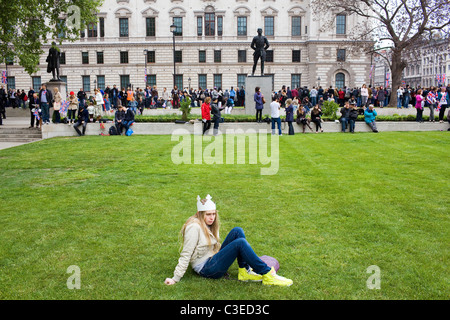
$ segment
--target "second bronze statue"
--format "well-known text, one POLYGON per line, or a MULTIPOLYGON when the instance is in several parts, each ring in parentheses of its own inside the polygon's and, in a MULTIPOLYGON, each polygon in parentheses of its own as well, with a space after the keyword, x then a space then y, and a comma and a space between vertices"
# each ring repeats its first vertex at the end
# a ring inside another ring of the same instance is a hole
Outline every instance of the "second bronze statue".
POLYGON ((266 37, 262 35, 262 30, 260 27, 257 31, 258 35, 253 38, 251 45, 251 47, 254 51, 254 63, 252 71, 252 75, 253 77, 256 70, 256 67, 259 59, 261 59, 261 74, 263 77, 264 73, 264 65, 266 58, 266 51, 269 47, 270 46, 268 41, 266 37))

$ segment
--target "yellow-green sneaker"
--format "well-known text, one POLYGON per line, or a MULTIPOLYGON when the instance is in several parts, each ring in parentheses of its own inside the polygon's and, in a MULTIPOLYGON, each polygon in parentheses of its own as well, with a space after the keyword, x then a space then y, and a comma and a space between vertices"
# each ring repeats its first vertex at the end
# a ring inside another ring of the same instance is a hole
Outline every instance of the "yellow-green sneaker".
POLYGON ((238 280, 241 281, 247 282, 248 281, 262 281, 263 276, 256 273, 250 269, 251 270, 247 270, 246 268, 239 268, 238 276, 238 280))
POLYGON ((263 285, 268 285, 287 286, 291 286, 294 282, 290 279, 285 278, 278 275, 276 273, 273 267, 272 267, 270 272, 262 276, 262 281, 263 285))

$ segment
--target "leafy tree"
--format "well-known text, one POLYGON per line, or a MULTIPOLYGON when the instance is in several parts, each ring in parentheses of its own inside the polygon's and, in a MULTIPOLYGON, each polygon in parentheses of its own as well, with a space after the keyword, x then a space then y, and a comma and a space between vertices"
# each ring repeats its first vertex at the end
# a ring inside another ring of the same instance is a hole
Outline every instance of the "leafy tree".
POLYGON ((182 112, 182 121, 188 121, 188 116, 191 112, 191 100, 188 96, 185 101, 184 99, 180 104, 180 109, 182 112))
MULTIPOLYGON (((448 36, 450 27, 449 13, 450 9, 450 0, 361 0, 357 1, 351 0, 311 0, 311 7, 318 20, 326 22, 322 24, 323 30, 333 27, 334 17, 338 14, 352 15, 356 13, 361 19, 361 23, 355 26, 348 34, 350 41, 354 41, 360 49, 363 43, 370 44, 371 48, 365 52, 373 51, 373 41, 377 39, 387 41, 389 49, 384 51, 385 55, 379 54, 388 61, 392 75, 392 88, 396 88, 401 85, 402 72, 407 65, 404 52, 409 52, 423 42, 426 37, 431 38, 435 32, 442 32, 448 36)), ((391 94, 391 105, 397 105, 397 94, 391 94)))
POLYGON ((18 60, 20 65, 31 75, 39 70, 39 63, 40 57, 44 52, 41 46, 51 43, 54 39, 60 44, 64 41, 75 41, 79 39, 80 31, 85 29, 88 22, 96 22, 97 18, 96 13, 104 0, 9 0, 2 2, 0 13, 0 63, 4 63, 7 60, 18 60))
POLYGON ((323 114, 325 117, 329 117, 333 120, 337 119, 337 112, 339 109, 339 105, 333 101, 324 101, 322 108, 323 112, 323 114))

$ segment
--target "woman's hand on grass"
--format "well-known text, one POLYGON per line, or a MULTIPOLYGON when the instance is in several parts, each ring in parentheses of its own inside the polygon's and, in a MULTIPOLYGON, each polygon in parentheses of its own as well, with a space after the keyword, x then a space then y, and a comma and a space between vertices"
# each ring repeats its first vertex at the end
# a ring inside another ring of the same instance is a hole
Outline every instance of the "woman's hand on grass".
POLYGON ((164 283, 167 285, 174 285, 176 282, 171 278, 166 278, 164 283))

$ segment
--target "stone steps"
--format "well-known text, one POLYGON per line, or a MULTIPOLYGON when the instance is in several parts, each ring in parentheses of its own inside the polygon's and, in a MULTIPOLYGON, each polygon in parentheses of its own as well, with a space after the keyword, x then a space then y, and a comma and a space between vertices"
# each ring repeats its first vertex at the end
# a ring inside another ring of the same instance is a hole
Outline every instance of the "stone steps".
POLYGON ((42 133, 39 129, 35 128, 26 128, 10 127, 0 128, 0 142, 32 142, 42 140, 42 133))
POLYGON ((16 137, 25 138, 36 139, 40 139, 42 138, 42 134, 40 133, 32 133, 14 134, 10 134, 4 133, 6 134, 0 134, 0 138, 18 138, 16 137))
POLYGON ((0 142, 14 142, 29 143, 41 140, 42 139, 30 138, 6 138, 0 137, 0 142))

